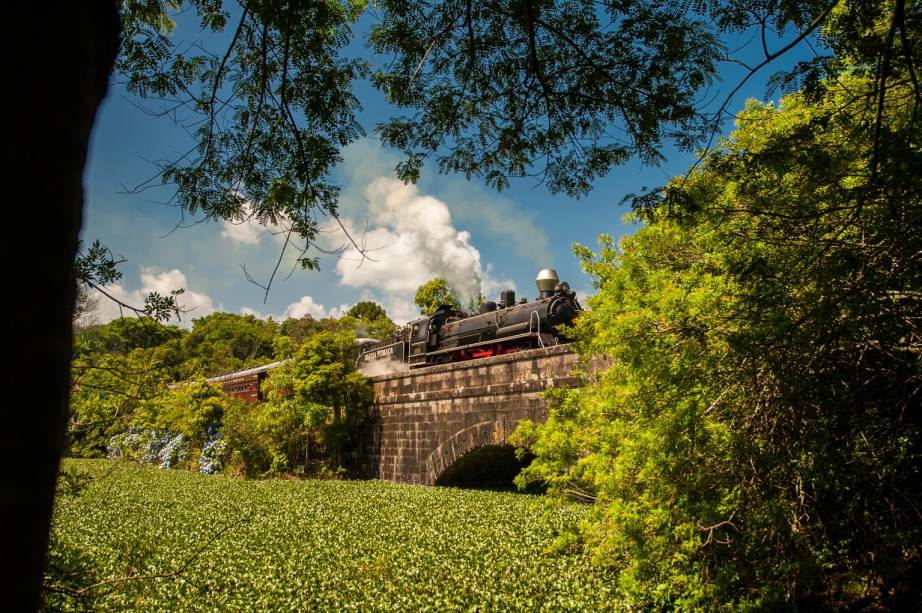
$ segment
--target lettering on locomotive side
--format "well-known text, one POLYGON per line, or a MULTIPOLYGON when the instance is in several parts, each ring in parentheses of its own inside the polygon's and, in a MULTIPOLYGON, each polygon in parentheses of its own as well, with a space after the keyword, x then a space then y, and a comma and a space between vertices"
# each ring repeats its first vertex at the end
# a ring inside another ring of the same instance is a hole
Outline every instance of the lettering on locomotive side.
POLYGON ((397 343, 366 351, 360 354, 358 361, 360 363, 366 363, 378 361, 403 361, 405 352, 402 343, 397 343))
POLYGON ((385 357, 394 355, 394 346, 390 346, 384 348, 373 351, 366 354, 366 359, 371 360, 376 360, 385 357))

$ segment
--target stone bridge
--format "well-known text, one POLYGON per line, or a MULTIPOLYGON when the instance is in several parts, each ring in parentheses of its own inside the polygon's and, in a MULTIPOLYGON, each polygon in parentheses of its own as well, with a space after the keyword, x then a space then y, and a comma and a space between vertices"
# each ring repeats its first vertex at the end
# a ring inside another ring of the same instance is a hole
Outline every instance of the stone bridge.
MULTIPOLYGON (((515 459, 507 438, 521 419, 544 421, 547 416, 547 406, 541 392, 551 386, 575 387, 581 382, 572 372, 580 358, 567 345, 525 351, 466 362, 443 365, 373 377, 375 404, 372 410, 369 454, 373 476, 391 481, 429 485, 455 482, 453 478, 464 472, 464 466, 479 465, 479 469, 496 472, 515 459)), ((507 478, 517 473, 517 466, 507 478)))

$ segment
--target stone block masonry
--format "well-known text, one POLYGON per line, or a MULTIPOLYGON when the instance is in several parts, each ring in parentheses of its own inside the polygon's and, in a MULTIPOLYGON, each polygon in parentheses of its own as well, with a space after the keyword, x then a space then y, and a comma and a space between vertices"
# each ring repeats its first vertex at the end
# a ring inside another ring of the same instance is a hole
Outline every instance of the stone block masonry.
POLYGON ((520 420, 544 421, 547 417, 547 404, 541 393, 548 387, 573 387, 580 384, 580 379, 572 373, 580 359, 567 344, 470 361, 441 365, 374 377, 375 402, 370 418, 369 455, 373 476, 395 482, 433 485, 445 469, 470 450, 485 445, 500 445, 508 443, 508 437, 520 420))

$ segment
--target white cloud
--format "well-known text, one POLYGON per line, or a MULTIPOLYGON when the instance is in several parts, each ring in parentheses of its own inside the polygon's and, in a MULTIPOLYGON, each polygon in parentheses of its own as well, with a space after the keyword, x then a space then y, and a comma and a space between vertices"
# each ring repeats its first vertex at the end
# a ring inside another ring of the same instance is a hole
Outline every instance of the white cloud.
POLYGON ((470 233, 455 228, 447 204, 433 197, 420 194, 418 188, 395 179, 380 177, 368 184, 366 191, 371 229, 359 232, 349 220, 344 220, 352 236, 363 244, 369 257, 363 259, 355 247, 348 248, 337 262, 336 269, 344 285, 375 290, 384 295, 384 302, 395 301, 395 318, 397 309, 404 315, 410 315, 406 304, 420 285, 435 277, 442 277, 458 291, 464 304, 476 298, 480 291, 489 296, 498 286, 509 287, 509 282, 502 283, 494 278, 491 266, 482 267, 479 251, 470 243, 470 233))
POLYGON ((234 242, 252 246, 259 245, 263 236, 267 233, 267 228, 257 220, 251 203, 247 201, 243 204, 241 217, 231 219, 226 219, 221 222, 222 228, 220 232, 221 236, 234 242))
MULTIPOLYGON (((520 207, 514 202, 479 184, 457 176, 440 175, 437 182, 438 194, 447 205, 456 221, 500 239, 517 255, 530 259, 537 268, 548 267, 553 261, 548 236, 538 223, 536 209, 529 207, 520 207)), ((393 177, 396 164, 403 158, 393 150, 383 148, 370 139, 360 139, 343 149, 343 163, 340 169, 344 187, 339 203, 339 210, 343 216, 358 219, 365 215, 366 201, 361 189, 380 177, 393 177)))
POLYGON ((515 283, 510 280, 502 278, 497 278, 494 274, 492 264, 488 263, 484 271, 482 271, 481 288, 481 292, 487 299, 494 300, 498 299, 499 294, 501 290, 508 289, 515 291, 516 287, 515 283))
MULTIPOLYGON (((215 311, 213 300, 207 294, 190 290, 185 274, 178 269, 162 271, 155 267, 143 267, 140 273, 141 288, 134 290, 128 290, 123 285, 116 283, 103 287, 105 293, 123 303, 141 309, 144 304, 144 297, 152 292, 156 292, 163 296, 169 296, 172 290, 184 289, 185 291, 176 297, 177 303, 183 311, 181 320, 177 321, 175 315, 170 319, 170 323, 178 323, 185 326, 191 325, 191 319, 205 316, 215 311)), ((115 301, 104 295, 99 295, 96 309, 92 315, 99 323, 105 323, 122 316, 136 316, 133 311, 123 308, 115 301)))
POLYGON ((394 168, 401 159, 401 155, 392 149, 383 148, 380 143, 364 137, 352 143, 342 150, 343 162, 337 169, 343 188, 339 198, 338 209, 343 217, 357 219, 365 217, 367 209, 366 187, 378 177, 394 177, 394 168))
POLYGON ((328 309, 321 304, 315 302, 312 296, 305 295, 298 301, 287 306, 285 313, 281 320, 289 318, 300 318, 306 315, 310 315, 315 319, 320 319, 330 317, 341 317, 351 306, 343 304, 338 307, 332 307, 328 309))
POLYGON ((220 235, 233 242, 257 247, 262 241, 263 237, 270 236, 277 241, 284 242, 288 236, 287 225, 287 217, 282 216, 280 224, 275 224, 270 221, 260 221, 257 217, 250 202, 244 202, 242 215, 238 218, 222 220, 220 235))
POLYGON ((230 239, 231 241, 248 245, 258 245, 264 233, 264 228, 250 218, 243 221, 236 221, 226 220, 222 221, 221 236, 230 239))
POLYGON ((461 204, 453 209, 459 221, 467 225, 472 225, 494 236, 498 237, 518 255, 529 259, 539 268, 546 267, 553 262, 548 238, 544 231, 536 222, 532 210, 522 210, 511 200, 498 196, 479 185, 462 179, 454 178, 445 181, 446 185, 440 192, 447 200, 461 204))
POLYGON ((243 315, 252 315, 257 318, 262 319, 267 319, 271 317, 276 321, 283 321, 289 318, 298 319, 308 314, 315 319, 320 319, 332 317, 337 318, 345 314, 352 306, 348 304, 343 304, 327 308, 323 305, 315 301, 313 297, 309 295, 305 295, 296 302, 289 304, 282 315, 265 314, 255 309, 248 307, 242 307, 239 312, 243 315))

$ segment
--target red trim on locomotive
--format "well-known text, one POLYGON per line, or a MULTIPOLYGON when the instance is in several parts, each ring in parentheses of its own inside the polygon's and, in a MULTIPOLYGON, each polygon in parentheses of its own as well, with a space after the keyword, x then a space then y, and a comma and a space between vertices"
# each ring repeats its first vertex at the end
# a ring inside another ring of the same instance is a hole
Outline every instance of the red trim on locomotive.
POLYGON ((461 361, 514 353, 520 351, 532 348, 532 345, 528 343, 514 343, 512 344, 501 342, 494 344, 467 349, 461 349, 454 354, 454 361, 461 361))

